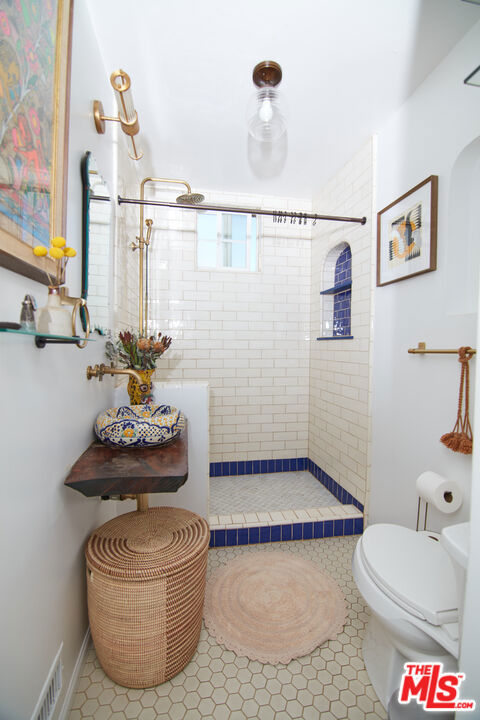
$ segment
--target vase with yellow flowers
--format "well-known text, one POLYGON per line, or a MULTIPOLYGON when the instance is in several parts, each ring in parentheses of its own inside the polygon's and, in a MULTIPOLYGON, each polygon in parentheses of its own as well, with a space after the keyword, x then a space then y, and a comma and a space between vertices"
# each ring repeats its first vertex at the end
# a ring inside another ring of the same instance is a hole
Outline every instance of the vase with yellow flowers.
POLYGON ((49 255, 56 261, 55 274, 47 272, 50 282, 48 289, 47 304, 38 311, 37 331, 46 334, 65 336, 72 336, 72 312, 61 304, 60 288, 65 282, 66 267, 70 258, 76 256, 76 251, 72 248, 66 246, 66 240, 60 236, 52 238, 50 248, 41 245, 33 248, 34 254, 38 257, 49 255))
POLYGON ((152 382, 151 378, 156 366, 156 361, 170 346, 172 339, 160 333, 147 337, 143 337, 127 330, 119 333, 117 341, 107 340, 106 345, 106 356, 112 362, 119 363, 125 367, 136 370, 147 387, 147 391, 143 391, 134 377, 130 377, 127 388, 132 405, 145 403, 151 400, 151 390, 152 382))

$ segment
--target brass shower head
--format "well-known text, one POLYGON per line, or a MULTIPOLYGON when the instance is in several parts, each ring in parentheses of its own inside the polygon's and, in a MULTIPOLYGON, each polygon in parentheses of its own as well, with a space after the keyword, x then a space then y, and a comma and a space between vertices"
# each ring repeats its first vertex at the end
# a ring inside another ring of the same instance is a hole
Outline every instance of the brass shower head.
POLYGON ((196 205, 202 203, 205 198, 203 194, 197 193, 188 192, 181 195, 176 198, 176 202, 180 204, 196 205))

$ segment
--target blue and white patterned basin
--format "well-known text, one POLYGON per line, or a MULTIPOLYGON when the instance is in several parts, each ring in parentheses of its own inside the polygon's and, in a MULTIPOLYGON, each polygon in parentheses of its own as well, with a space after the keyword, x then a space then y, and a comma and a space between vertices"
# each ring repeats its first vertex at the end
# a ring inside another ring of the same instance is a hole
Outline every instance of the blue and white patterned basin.
POLYGON ((94 427, 95 433, 99 440, 108 446, 123 448, 137 448, 158 446, 170 441, 176 437, 185 426, 185 419, 181 411, 170 405, 146 404, 144 405, 131 405, 108 409, 99 414, 94 427))

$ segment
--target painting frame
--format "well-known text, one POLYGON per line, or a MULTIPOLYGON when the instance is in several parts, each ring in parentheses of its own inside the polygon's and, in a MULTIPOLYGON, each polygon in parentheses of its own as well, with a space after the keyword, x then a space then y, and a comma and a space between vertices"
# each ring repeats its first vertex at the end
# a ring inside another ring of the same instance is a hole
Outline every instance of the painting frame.
POLYGON ((438 176, 431 175, 377 213, 377 267, 376 286, 380 287, 436 270, 437 264, 438 176))
MULTIPOLYGON (((52 122, 51 137, 51 152, 49 160, 50 173, 48 230, 50 239, 57 235, 65 236, 68 159, 68 138, 73 8, 73 0, 58 0, 55 21, 54 71, 51 77, 52 100, 51 115, 52 122)), ((46 285, 50 284, 50 275, 55 276, 56 263, 51 257, 35 257, 32 248, 36 243, 33 235, 19 229, 19 223, 4 214, 0 209, 2 223, 0 230, 0 266, 46 285), (26 240, 20 239, 20 233, 26 240)))

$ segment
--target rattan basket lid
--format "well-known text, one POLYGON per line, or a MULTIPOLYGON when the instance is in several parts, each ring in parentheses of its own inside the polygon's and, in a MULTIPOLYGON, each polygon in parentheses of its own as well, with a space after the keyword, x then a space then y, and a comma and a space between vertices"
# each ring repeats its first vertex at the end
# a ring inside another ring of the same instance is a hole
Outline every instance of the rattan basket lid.
POLYGON ((166 507, 158 507, 142 512, 132 512, 121 515, 109 521, 93 532, 88 541, 86 549, 86 558, 88 566, 107 575, 135 581, 174 574, 197 560, 199 554, 205 551, 209 543, 209 526, 201 516, 183 509, 166 507))

